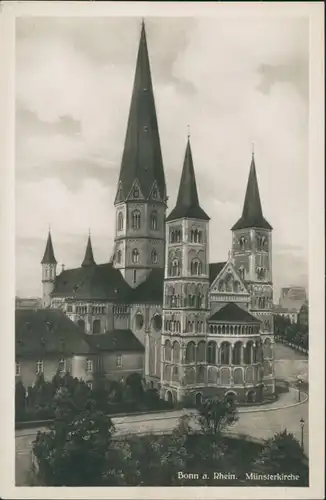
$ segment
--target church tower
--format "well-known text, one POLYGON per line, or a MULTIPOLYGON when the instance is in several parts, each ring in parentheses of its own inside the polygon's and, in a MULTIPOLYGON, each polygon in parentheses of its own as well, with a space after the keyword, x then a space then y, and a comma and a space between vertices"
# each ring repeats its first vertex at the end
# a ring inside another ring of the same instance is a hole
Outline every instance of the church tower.
POLYGON ((144 23, 142 23, 135 75, 125 141, 115 202, 116 214, 116 222, 115 245, 113 261, 114 267, 118 268, 130 286, 137 287, 148 275, 153 268, 164 268, 165 232, 166 188, 157 119, 144 23))
POLYGON ((56 276, 56 270, 57 262, 55 258, 50 230, 49 229, 48 237, 44 254, 43 258, 41 262, 42 268, 42 308, 50 307, 51 303, 51 294, 54 288, 56 276))
POLYGON ((272 228, 263 215, 258 184, 254 154, 253 152, 243 209, 242 216, 232 228, 232 253, 236 268, 246 284, 251 296, 250 310, 261 322, 261 333, 264 355, 264 383, 268 393, 274 392, 274 361, 273 346, 274 340, 273 317, 273 291, 272 268, 272 228))
POLYGON ((197 388, 205 386, 205 376, 206 350, 205 346, 206 322, 208 316, 209 264, 209 217, 199 205, 195 175, 190 142, 188 138, 178 195, 176 205, 166 220, 166 248, 163 311, 161 382, 162 397, 168 400, 179 401, 195 397, 197 388))

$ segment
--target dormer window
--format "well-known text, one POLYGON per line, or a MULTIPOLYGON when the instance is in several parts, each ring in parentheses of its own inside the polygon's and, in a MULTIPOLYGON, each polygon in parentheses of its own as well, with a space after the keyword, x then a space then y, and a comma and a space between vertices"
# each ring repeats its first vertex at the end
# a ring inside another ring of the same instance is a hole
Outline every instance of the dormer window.
POLYGON ((148 126, 144 126, 143 129, 145 132, 148 132, 148 126))
POLYGON ((155 188, 152 193, 152 196, 155 200, 157 197, 157 191, 155 188))
POLYGON ((136 185, 133 189, 133 198, 139 198, 140 192, 139 194, 139 190, 137 186, 136 185))

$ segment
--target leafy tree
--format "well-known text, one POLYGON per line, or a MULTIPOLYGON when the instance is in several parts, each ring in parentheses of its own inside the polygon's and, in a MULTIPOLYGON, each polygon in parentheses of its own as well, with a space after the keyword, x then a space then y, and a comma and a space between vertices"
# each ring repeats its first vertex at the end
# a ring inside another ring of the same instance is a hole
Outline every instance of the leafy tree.
POLYGON ((304 456, 303 451, 298 441, 292 433, 288 433, 286 429, 284 431, 275 434, 273 438, 266 440, 263 448, 257 459, 256 463, 261 469, 268 470, 272 470, 273 472, 294 473, 298 473, 302 468, 302 461, 304 456))
POLYGON ((57 397, 58 409, 54 423, 49 432, 43 433, 39 432, 34 443, 33 450, 38 462, 39 471, 38 476, 42 483, 48 486, 93 486, 102 484, 102 477, 108 467, 106 454, 111 442, 111 435, 114 429, 111 421, 104 413, 87 408, 77 415, 72 412, 73 401, 70 407, 68 403, 69 395, 68 391, 64 387, 57 397))
POLYGON ((237 410, 234 404, 225 398, 220 399, 206 400, 199 408, 199 421, 203 433, 214 434, 219 434, 238 420, 237 410))

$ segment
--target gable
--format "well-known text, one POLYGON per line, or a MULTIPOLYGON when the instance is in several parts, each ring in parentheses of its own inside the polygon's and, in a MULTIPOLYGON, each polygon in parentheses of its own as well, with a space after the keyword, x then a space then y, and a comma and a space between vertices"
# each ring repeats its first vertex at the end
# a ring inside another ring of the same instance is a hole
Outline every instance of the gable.
POLYGON ((140 187, 140 183, 139 183, 138 179, 135 179, 129 192, 127 196, 127 200, 143 200, 145 199, 140 187))
POLYGON ((220 271, 212 283, 210 287, 210 293, 237 294, 249 296, 249 293, 246 287, 244 282, 235 268, 231 261, 227 261, 225 265, 220 271))

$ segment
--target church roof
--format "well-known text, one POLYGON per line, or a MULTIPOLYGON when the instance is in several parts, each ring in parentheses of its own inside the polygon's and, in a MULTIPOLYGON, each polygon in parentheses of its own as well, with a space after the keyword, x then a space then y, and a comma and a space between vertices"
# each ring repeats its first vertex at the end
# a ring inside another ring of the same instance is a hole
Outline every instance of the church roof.
POLYGON ((189 137, 188 138, 182 172, 176 205, 169 215, 166 220, 169 221, 181 218, 192 218, 204 220, 209 220, 208 216, 200 206, 198 196, 196 181, 190 143, 189 137))
POLYGON ((137 181, 142 195, 148 199, 155 181, 162 201, 166 201, 166 187, 159 134, 149 60, 144 22, 142 25, 132 95, 124 147, 122 158, 116 202, 126 200, 133 185, 137 181))
POLYGON ((130 298, 130 302, 135 303, 155 303, 162 304, 163 300, 163 289, 164 273, 164 269, 153 269, 145 281, 138 286, 137 288, 133 289, 130 298))
POLYGON ((15 316, 16 356, 26 356, 39 357, 43 359, 45 355, 54 354, 87 354, 90 350, 88 345, 83 338, 83 331, 60 310, 54 309, 16 309, 15 316))
POLYGON ((57 262, 55 258, 54 253, 51 235, 51 233, 49 229, 48 237, 44 254, 41 264, 57 264, 57 262))
POLYGON ((96 264, 94 259, 92 247, 91 238, 89 234, 88 239, 85 254, 84 261, 83 259, 82 265, 83 267, 95 265, 96 264))
POLYGON ((215 279, 220 273, 225 266, 227 262, 228 261, 223 261, 225 262, 221 262, 211 263, 209 265, 209 283, 212 284, 215 279))
POLYGON ((232 228, 232 230, 235 230, 253 227, 270 230, 272 229, 271 225, 267 222, 263 215, 259 191, 254 155, 252 155, 252 158, 249 175, 245 197, 243 209, 242 216, 232 228))
POLYGON ((111 263, 98 265, 84 266, 73 269, 65 270, 56 278, 55 285, 52 295, 54 297, 70 297, 83 300, 90 299, 100 299, 116 301, 123 301, 130 292, 130 288, 123 278, 119 270, 115 269, 111 263))
POLYGON ((113 352, 121 351, 140 352, 144 352, 144 346, 136 337, 131 330, 128 329, 124 330, 117 330, 103 334, 93 335, 95 334, 89 335, 85 334, 84 338, 94 352, 101 351, 115 351, 113 352))
POLYGON ((234 303, 228 303, 223 307, 213 314, 208 320, 210 323, 211 321, 218 322, 251 323, 260 323, 260 320, 234 303))
POLYGON ((164 269, 153 269, 146 280, 134 289, 129 286, 118 269, 114 268, 112 263, 107 263, 98 265, 84 266, 77 268, 63 271, 57 276, 54 289, 51 295, 53 297, 67 297, 82 300, 103 300, 121 303, 143 303, 147 302, 152 303, 161 303, 163 299, 163 287, 164 269))

